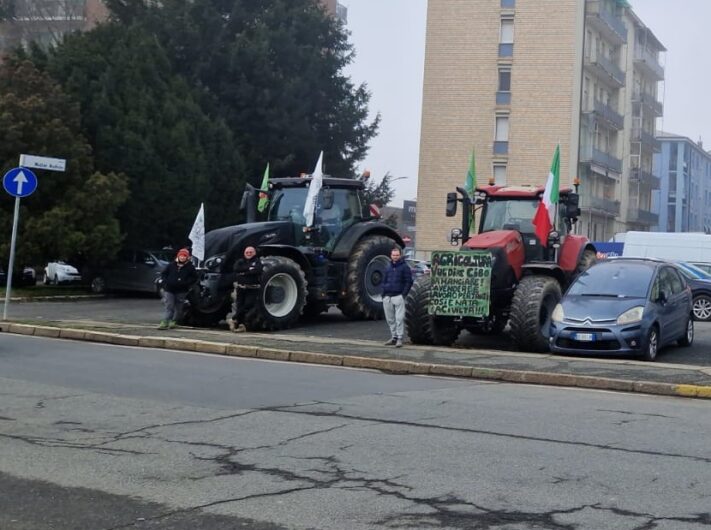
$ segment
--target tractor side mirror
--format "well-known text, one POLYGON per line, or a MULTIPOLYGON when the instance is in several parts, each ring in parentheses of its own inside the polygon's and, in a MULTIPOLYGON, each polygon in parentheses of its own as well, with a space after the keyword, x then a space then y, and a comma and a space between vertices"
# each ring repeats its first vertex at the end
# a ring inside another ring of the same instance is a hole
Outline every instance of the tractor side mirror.
POLYGON ((451 217, 455 216, 457 212, 457 207, 458 197, 456 192, 451 192, 447 194, 446 211, 446 216, 451 217))
POLYGON ((325 210, 329 210, 333 208, 335 195, 333 190, 329 189, 323 189, 322 196, 321 200, 322 206, 325 210))
POLYGON ((576 220, 581 214, 581 210, 579 206, 579 195, 576 193, 569 193, 565 205, 564 217, 572 220, 576 220))
POLYGON ((246 221, 249 223, 256 221, 256 191, 254 187, 250 184, 246 184, 245 190, 243 193, 240 205, 240 211, 246 211, 246 221))

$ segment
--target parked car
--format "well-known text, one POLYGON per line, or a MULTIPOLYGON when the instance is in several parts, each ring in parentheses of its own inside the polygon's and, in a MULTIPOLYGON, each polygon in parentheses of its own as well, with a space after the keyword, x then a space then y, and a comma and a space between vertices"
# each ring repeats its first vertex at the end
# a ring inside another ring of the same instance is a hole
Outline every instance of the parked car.
POLYGON ((711 275, 694 265, 686 262, 675 262, 691 287, 693 299, 693 312, 695 320, 707 322, 711 320, 711 275))
MULTIPOLYGON (((12 287, 27 287, 36 286, 37 281, 35 268, 28 266, 19 266, 15 264, 13 272, 13 276, 12 287)), ((7 275, 4 266, 0 265, 0 285, 5 287, 7 282, 7 275)))
POLYGON ((93 293, 103 293, 111 291, 127 291, 153 293, 159 294, 159 289, 156 281, 163 270, 174 256, 173 250, 121 250, 115 260, 96 273, 92 275, 90 286, 93 293))
POLYGON ((601 354, 625 354, 639 356, 648 361, 654 361, 660 348, 675 342, 682 346, 691 346, 694 336, 694 325, 691 290, 684 277, 673 264, 659 260, 634 258, 612 258, 595 265, 575 280, 553 312, 550 339, 551 351, 558 353, 601 354))
POLYGON ((406 263, 409 265, 414 279, 416 279, 420 276, 424 274, 430 274, 430 263, 426 261, 420 260, 410 259, 406 259, 406 263))
POLYGON ((74 283, 82 281, 81 273, 73 266, 68 264, 63 261, 54 261, 48 263, 44 270, 44 283, 47 284, 58 285, 68 283, 74 283))

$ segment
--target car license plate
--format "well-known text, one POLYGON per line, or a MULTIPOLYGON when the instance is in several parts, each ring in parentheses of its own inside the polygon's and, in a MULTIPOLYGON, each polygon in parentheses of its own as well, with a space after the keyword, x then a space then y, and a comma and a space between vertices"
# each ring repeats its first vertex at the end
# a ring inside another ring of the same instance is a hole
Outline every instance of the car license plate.
POLYGON ((596 340, 596 337, 594 333, 575 333, 574 337, 576 341, 583 342, 592 342, 596 340))

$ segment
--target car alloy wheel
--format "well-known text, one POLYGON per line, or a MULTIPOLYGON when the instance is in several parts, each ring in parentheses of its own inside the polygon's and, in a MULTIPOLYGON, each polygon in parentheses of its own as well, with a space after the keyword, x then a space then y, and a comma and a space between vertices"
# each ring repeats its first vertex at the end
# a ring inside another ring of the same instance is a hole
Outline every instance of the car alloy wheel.
POLYGON ((707 321, 711 320, 711 298, 705 295, 700 295, 693 299, 693 312, 695 320, 703 321, 707 321))
POLYGON ((646 342, 644 346, 644 351, 643 356, 645 360, 650 361, 654 361, 657 356, 659 344, 658 332, 656 327, 652 327, 649 332, 647 338, 646 342))

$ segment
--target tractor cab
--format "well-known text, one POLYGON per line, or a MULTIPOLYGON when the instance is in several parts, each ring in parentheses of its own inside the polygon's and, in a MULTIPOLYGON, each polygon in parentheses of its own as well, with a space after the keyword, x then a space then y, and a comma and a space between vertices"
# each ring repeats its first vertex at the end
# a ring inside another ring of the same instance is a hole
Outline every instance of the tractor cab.
POLYGON ((307 227, 303 212, 311 177, 293 178, 272 179, 269 184, 269 208, 267 214, 267 221, 287 221, 292 224, 294 239, 297 246, 317 246, 332 250, 342 234, 351 226, 363 220, 363 212, 360 191, 363 187, 362 182, 350 179, 324 178, 315 209, 313 227, 307 227))
POLYGON ((544 191, 543 187, 524 186, 518 187, 485 186, 477 188, 473 197, 469 197, 465 190, 458 188, 460 199, 455 192, 447 195, 447 216, 456 215, 456 202, 463 202, 464 212, 461 229, 452 230, 450 241, 454 246, 462 241, 465 246, 478 246, 476 242, 469 239, 482 239, 481 235, 493 232, 516 232, 520 234, 524 244, 526 262, 545 261, 553 258, 549 251, 558 247, 561 242, 561 235, 569 232, 579 216, 578 195, 568 188, 560 191, 556 225, 545 243, 540 241, 535 232, 533 221, 544 191), (478 214, 479 222, 477 235, 470 237, 471 216, 478 214))

